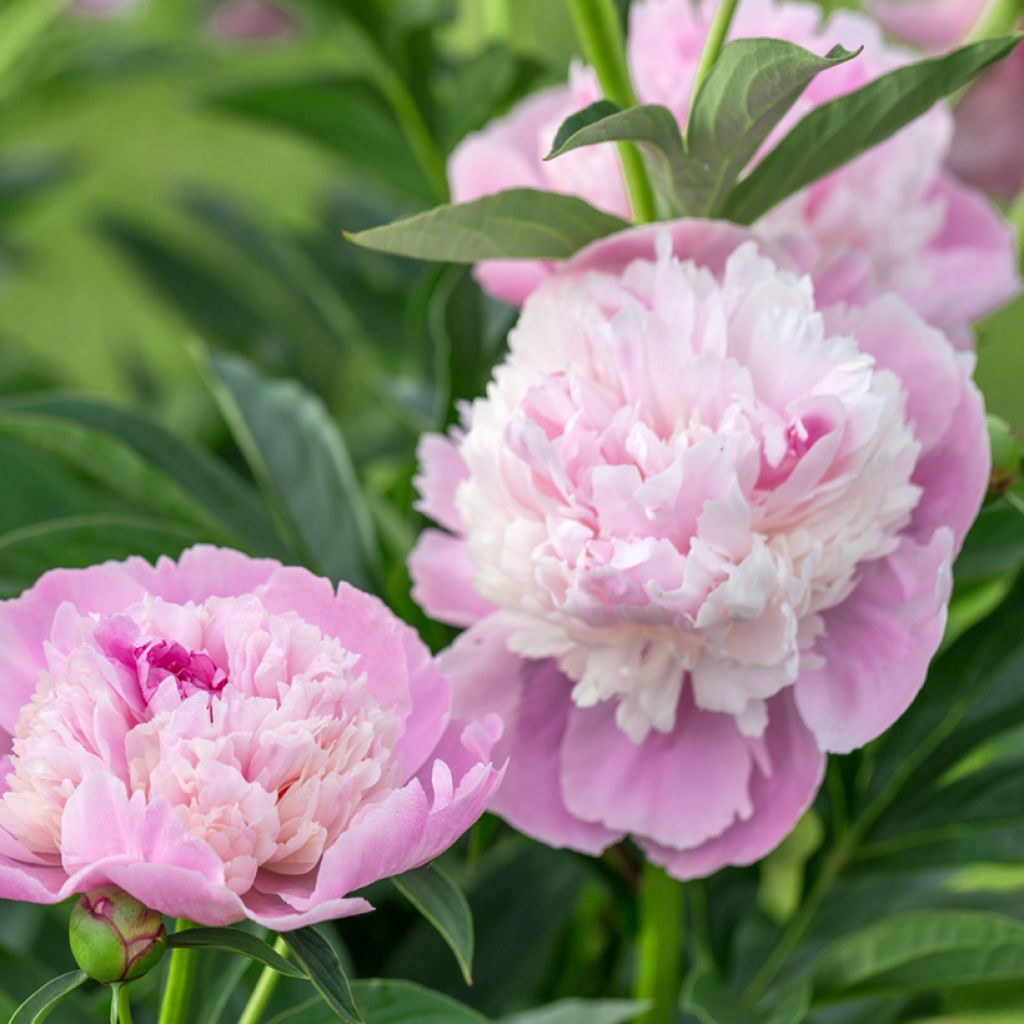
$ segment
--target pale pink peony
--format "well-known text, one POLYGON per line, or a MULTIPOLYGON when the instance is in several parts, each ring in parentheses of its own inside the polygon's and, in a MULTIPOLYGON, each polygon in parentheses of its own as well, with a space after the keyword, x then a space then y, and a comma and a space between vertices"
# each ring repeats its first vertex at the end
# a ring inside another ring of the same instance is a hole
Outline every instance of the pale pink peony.
POLYGON ((876 18, 892 36, 926 51, 939 52, 949 50, 961 43, 982 15, 988 0, 871 0, 869 7, 876 18))
MULTIPOLYGON (((756 227, 764 237, 785 242, 814 273, 818 288, 831 297, 864 301, 885 291, 895 291, 964 347, 969 343, 968 324, 1010 298, 1018 288, 1013 234, 982 198, 943 171, 953 131, 949 109, 940 106, 889 140, 771 211, 756 227)), ((531 98, 459 146, 449 163, 453 197, 460 202, 518 185, 577 194, 605 210, 628 218, 629 208, 613 146, 596 146, 543 163, 560 121, 598 96, 591 71, 576 67, 568 85, 531 98)), ((857 59, 817 76, 781 127, 787 129, 812 108, 858 87, 910 58, 885 43, 877 26, 863 15, 841 10, 822 26, 820 9, 810 4, 745 0, 735 18, 731 38, 766 36, 784 38, 821 54, 837 43, 866 49, 857 59)), ((631 6, 629 59, 639 101, 666 104, 683 123, 689 107, 692 84, 715 4, 688 0, 639 0, 631 6)), ((505 300, 519 304, 553 268, 549 263, 482 263, 476 272, 485 289, 505 300)))
POLYGON ((294 32, 298 24, 297 18, 285 7, 270 0, 229 0, 217 9, 212 19, 213 30, 224 38, 239 42, 263 42, 288 36, 294 32))
POLYGON ((496 718, 450 723, 451 687, 416 636, 375 598, 296 569, 222 549, 198 547, 154 567, 140 559, 48 573, 20 598, 0 603, 0 636, 5 682, 0 723, 9 753, 0 805, 0 896, 49 904, 108 883, 118 886, 154 910, 215 926, 249 918, 279 931, 372 909, 364 899, 349 894, 374 881, 421 865, 448 847, 478 817, 499 776, 488 755, 501 726, 496 718))
POLYGON ((819 789, 826 751, 846 752, 876 737, 903 713, 919 689, 944 630, 951 562, 987 488, 989 460, 982 401, 969 376, 974 361, 894 295, 861 307, 818 308, 810 281, 785 269, 785 257, 729 224, 681 221, 627 231, 584 250, 530 296, 485 398, 464 410, 462 426, 449 437, 427 436, 421 445, 420 508, 444 528, 425 530, 410 560, 416 597, 429 614, 467 629, 441 660, 455 684, 458 714, 499 713, 510 726, 498 749, 510 757, 509 773, 491 806, 518 828, 549 843, 595 853, 627 833, 673 874, 687 878, 760 858, 784 837, 819 789))

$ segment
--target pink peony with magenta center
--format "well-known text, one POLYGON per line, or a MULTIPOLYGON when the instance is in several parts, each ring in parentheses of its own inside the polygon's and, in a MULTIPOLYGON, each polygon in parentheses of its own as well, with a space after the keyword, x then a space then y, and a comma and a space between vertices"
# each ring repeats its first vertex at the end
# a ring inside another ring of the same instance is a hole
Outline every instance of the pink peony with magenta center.
POLYGON ((375 599, 344 584, 337 588, 303 570, 206 546, 152 566, 140 559, 49 573, 21 597, 0 604, 5 687, 0 719, 9 750, 0 807, 0 897, 48 903, 104 885, 116 885, 153 910, 214 926, 249 918, 280 931, 372 909, 351 893, 369 883, 423 864, 445 849, 476 820, 499 777, 489 752, 502 727, 496 718, 451 722, 451 687, 416 636, 375 599))
POLYGON ((682 221, 629 231, 585 250, 531 295, 485 397, 465 410, 461 428, 448 437, 427 437, 421 446, 420 507, 445 529, 425 531, 410 561, 417 599, 432 615, 468 629, 442 658, 461 714, 499 713, 510 726, 498 749, 510 756, 509 773, 492 806, 515 826, 547 842, 595 852, 629 833, 657 861, 682 878, 754 861, 778 844, 816 795, 827 751, 847 752, 877 736, 907 709, 943 634, 952 559, 980 504, 988 480, 989 458, 981 399, 970 379, 972 360, 894 295, 858 308, 819 305, 810 279, 791 272, 784 256, 729 225, 682 221))
MULTIPOLYGON (((813 272, 819 292, 833 300, 864 301, 893 290, 932 323, 946 330, 963 348, 969 345, 968 325, 1012 297, 1018 288, 1013 235, 984 198, 944 170, 952 138, 952 114, 940 105, 869 152, 798 193, 767 214, 755 228, 764 237, 787 244, 813 272)), ((630 209, 613 145, 587 147, 544 162, 561 122, 599 97, 591 69, 576 66, 567 84, 527 98, 505 117, 464 140, 453 154, 449 168, 453 198, 463 202, 510 187, 532 187, 579 195, 601 209, 629 218, 630 209)), ((865 50, 855 59, 815 78, 770 141, 774 142, 813 108, 860 87, 912 58, 884 41, 878 25, 862 14, 839 10, 823 23, 820 8, 810 3, 743 0, 733 22, 729 39, 768 37, 784 39, 821 55, 837 44, 865 50)), ((639 102, 666 105, 683 125, 687 118, 695 75, 716 4, 708 0, 637 0, 631 5, 628 44, 629 65, 639 102)), ((537 261, 496 261, 477 266, 480 283, 495 296, 519 305, 554 267, 537 261)))

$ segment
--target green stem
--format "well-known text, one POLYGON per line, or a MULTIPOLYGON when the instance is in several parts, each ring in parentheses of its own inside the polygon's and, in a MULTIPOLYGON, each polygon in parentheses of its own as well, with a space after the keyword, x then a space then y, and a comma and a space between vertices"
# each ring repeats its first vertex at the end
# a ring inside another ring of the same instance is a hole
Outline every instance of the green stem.
MULTIPOLYGON (((596 73, 603 93, 606 98, 622 108, 635 106, 637 101, 630 78, 623 39, 614 0, 567 0, 583 55, 596 73)), ((654 193, 643 161, 635 145, 620 142, 618 149, 630 201, 633 219, 637 224, 655 220, 654 193)))
POLYGON ((128 987, 126 983, 111 985, 111 1024, 132 1024, 132 1017, 128 987))
POLYGON ((1017 24, 1024 16, 1024 0, 990 0, 965 40, 968 43, 981 41, 1013 31, 1017 24))
POLYGON ((660 868, 646 861, 641 883, 640 898, 640 926, 635 994, 637 999, 652 1001, 652 1008, 637 1020, 637 1024, 671 1024, 676 1019, 683 971, 684 892, 682 884, 669 876, 660 868))
POLYGON ((1024 191, 1022 191, 1011 208, 1009 215, 1009 220, 1017 235, 1018 247, 1019 252, 1024 256, 1024 191))
MULTIPOLYGON (((170 955, 170 963, 159 1016, 159 1024, 188 1024, 192 1019, 190 1015, 190 1004, 197 966, 198 949, 173 948, 170 955)), ((180 932, 197 926, 181 918, 176 924, 176 931, 180 932)))
MULTIPOLYGON (((268 967, 264 967, 259 977, 251 995, 239 1019, 237 1024, 258 1024, 271 998, 280 978, 280 973, 268 967)), ((280 935, 275 939, 274 948, 281 956, 287 956, 289 948, 287 942, 280 935)))
POLYGON ((732 21, 738 7, 739 0, 720 0, 709 31, 694 80, 691 95, 690 107, 692 111, 698 91, 717 61, 725 44, 732 21))

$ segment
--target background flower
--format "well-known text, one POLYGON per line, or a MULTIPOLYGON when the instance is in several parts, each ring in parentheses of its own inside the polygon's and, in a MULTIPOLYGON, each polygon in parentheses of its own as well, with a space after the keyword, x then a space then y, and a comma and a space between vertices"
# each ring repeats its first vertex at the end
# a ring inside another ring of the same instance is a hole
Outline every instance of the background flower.
POLYGON ((0 809, 0 896, 51 903, 105 884, 115 884, 154 910, 207 924, 225 924, 247 917, 281 930, 371 909, 353 890, 424 863, 446 848, 477 818, 499 775, 487 759, 499 726, 495 720, 450 725, 450 686, 417 638, 375 598, 268 560, 254 560, 229 550, 198 547, 154 567, 140 559, 48 573, 27 593, 0 606, 5 685, 0 722, 10 748, 0 809))
MULTIPOLYGON (((952 115, 940 106, 868 153, 799 193, 762 218, 758 232, 800 250, 813 271, 821 294, 833 300, 858 296, 861 301, 885 291, 896 291, 934 325, 942 327, 964 347, 969 343, 968 324, 1010 298, 1018 288, 1012 234, 982 198, 944 171, 952 134, 952 115)), ((612 146, 591 147, 543 163, 560 121, 597 97, 590 70, 576 66, 567 85, 532 98, 458 147, 449 164, 453 195, 460 201, 514 186, 544 187, 580 195, 599 207, 628 218, 629 210, 612 146)), ((877 26, 861 13, 838 11, 822 25, 820 9, 812 4, 749 0, 740 6, 729 38, 768 36, 785 39, 821 54, 837 43, 865 50, 857 59, 817 76, 779 128, 781 133, 810 109, 854 89, 907 61, 909 56, 885 43, 877 26)), ((639 0, 631 6, 628 46, 630 67, 639 101, 664 104, 685 124, 694 77, 715 5, 684 0, 639 0)), ((477 270, 481 284, 500 298, 519 304, 551 268, 542 264, 483 263, 477 270)))
POLYGON ((943 633, 952 559, 978 508, 988 480, 988 452, 981 400, 969 377, 972 361, 894 295, 860 307, 817 308, 809 279, 796 277, 740 229, 721 224, 683 221, 630 231, 587 248, 531 295, 510 338, 510 354, 452 438, 423 441, 419 482, 423 511, 446 529, 425 532, 410 561, 418 599, 432 615, 469 628, 442 660, 456 685, 459 714, 500 713, 511 725, 501 749, 512 757, 508 776, 492 805, 515 826, 547 842, 595 852, 628 833, 652 858, 682 878, 758 860, 785 836, 818 790, 826 751, 848 752, 881 734, 912 702, 943 633))

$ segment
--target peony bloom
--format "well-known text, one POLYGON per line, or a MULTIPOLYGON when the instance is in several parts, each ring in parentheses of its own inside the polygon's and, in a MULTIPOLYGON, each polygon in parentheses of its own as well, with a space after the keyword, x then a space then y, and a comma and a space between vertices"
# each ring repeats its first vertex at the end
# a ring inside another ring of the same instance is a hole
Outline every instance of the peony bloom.
MULTIPOLYGON (((861 302, 885 291, 896 291, 934 325, 944 328, 965 348, 969 343, 967 325, 1014 295, 1017 285, 1013 234, 982 197, 959 183, 943 170, 952 134, 952 116, 940 106, 887 141, 770 211, 757 227, 762 235, 796 250, 813 271, 820 292, 833 298, 857 296, 861 302)), ((561 120, 594 99, 598 92, 589 69, 575 68, 568 85, 528 99, 508 115, 462 143, 451 158, 450 175, 454 199, 461 202, 512 186, 536 187, 578 194, 600 207, 624 217, 630 213, 613 147, 591 147, 543 163, 561 120)), ((822 26, 820 9, 810 4, 744 0, 733 23, 732 38, 768 36, 786 39, 822 54, 838 42, 851 48, 863 45, 866 51, 853 61, 823 73, 814 80, 781 127, 788 128, 813 107, 859 87, 910 58, 884 43, 877 25, 863 15, 841 10, 822 26)), ((630 9, 629 61, 639 101, 666 105, 684 124, 690 103, 692 84, 715 4, 688 0, 637 0, 630 9)), ((482 263, 478 279, 489 292, 517 304, 552 270, 549 264, 482 263)))
POLYGON ((891 35, 920 49, 931 52, 942 52, 958 46, 982 16, 988 0, 872 0, 869 6, 875 17, 891 35))
POLYGON ((817 792, 827 751, 848 752, 882 733, 913 701, 943 633, 952 559, 980 504, 988 480, 989 458, 982 401, 969 376, 973 361, 896 296, 884 296, 861 308, 817 306, 811 281, 785 269, 785 259, 737 227, 707 222, 682 221, 630 230, 582 251, 529 297, 485 398, 474 402, 451 437, 427 436, 421 445, 420 508, 444 529, 424 531, 410 562, 417 600, 435 617, 468 628, 440 660, 455 684, 458 714, 499 713, 510 726, 498 748, 510 770, 491 806, 519 829, 549 843, 595 853, 628 833, 667 870, 683 878, 757 860, 785 836, 817 792))
POLYGON ((264 42, 290 35, 298 25, 297 18, 286 8, 269 0, 229 0, 216 10, 212 19, 212 27, 216 33, 226 39, 241 42, 264 42))
POLYGON ((5 683, 0 722, 9 752, 0 807, 0 897, 50 904, 104 885, 115 885, 155 911, 215 926, 248 918, 280 931, 372 909, 352 892, 378 879, 422 865, 446 848, 477 818, 499 777, 488 756, 501 725, 496 719, 450 724, 451 687, 416 636, 375 599, 343 584, 337 589, 306 571, 220 549, 198 547, 154 567, 139 559, 48 573, 20 598, 0 603, 0 639, 5 683))

